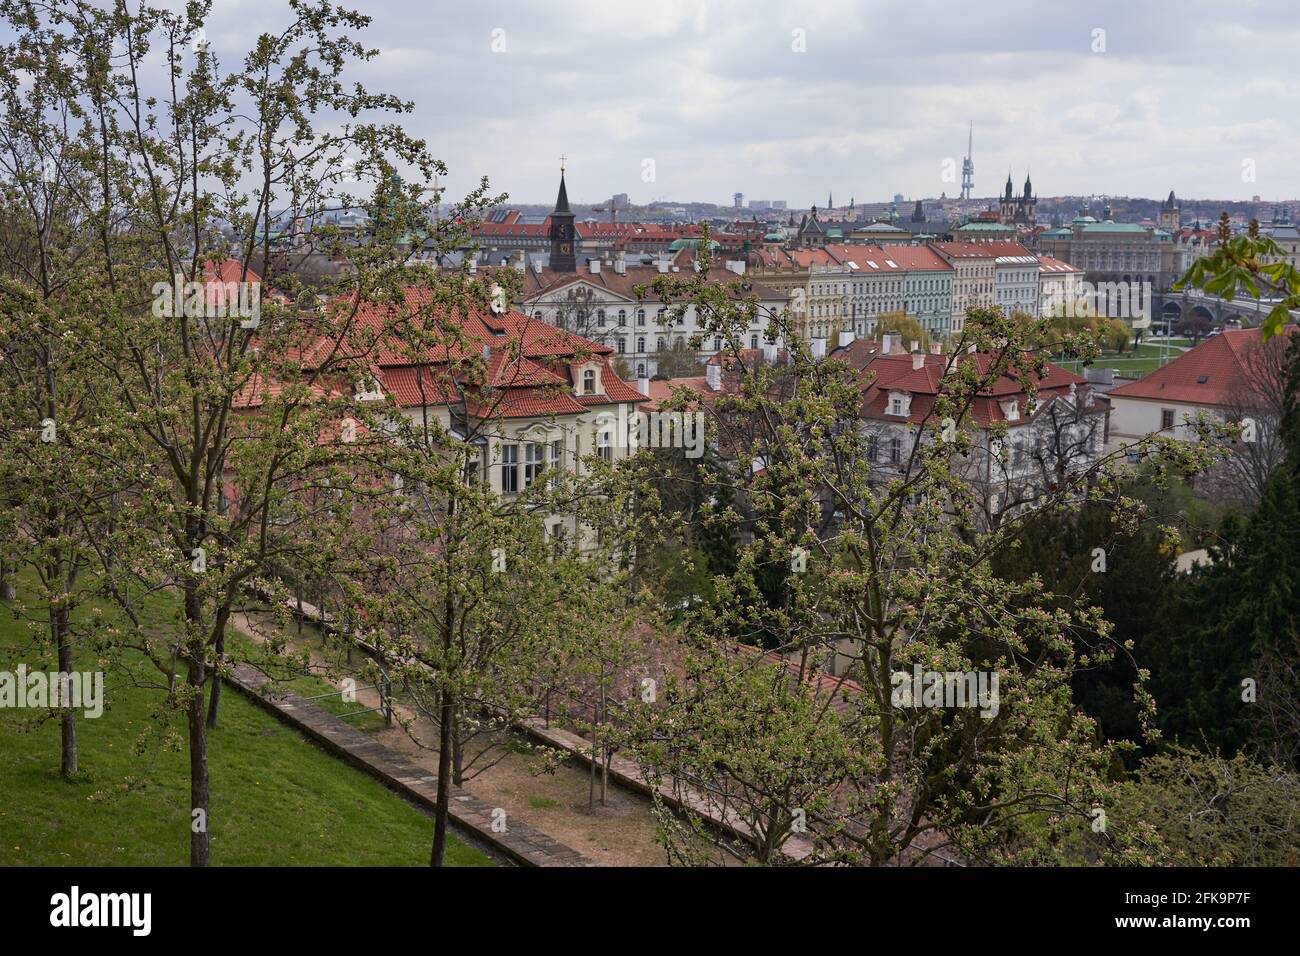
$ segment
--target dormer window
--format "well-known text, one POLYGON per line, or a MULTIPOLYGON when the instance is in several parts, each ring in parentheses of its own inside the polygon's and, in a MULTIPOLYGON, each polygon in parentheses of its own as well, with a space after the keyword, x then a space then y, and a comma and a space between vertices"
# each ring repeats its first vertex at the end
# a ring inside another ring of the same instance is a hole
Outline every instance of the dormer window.
POLYGON ((596 394, 596 385, 597 377, 594 369, 588 368, 582 373, 582 387, 584 395, 592 395, 596 394))
POLYGON ((886 413, 891 416, 904 417, 910 414, 911 396, 908 392, 890 392, 886 413))
POLYGON ((366 377, 357 382, 354 388, 355 397, 358 402, 367 402, 382 401, 384 397, 383 391, 375 377, 366 377))
POLYGON ((1012 400, 1003 404, 1003 410, 1007 421, 1016 421, 1020 419, 1019 404, 1018 400, 1012 400))

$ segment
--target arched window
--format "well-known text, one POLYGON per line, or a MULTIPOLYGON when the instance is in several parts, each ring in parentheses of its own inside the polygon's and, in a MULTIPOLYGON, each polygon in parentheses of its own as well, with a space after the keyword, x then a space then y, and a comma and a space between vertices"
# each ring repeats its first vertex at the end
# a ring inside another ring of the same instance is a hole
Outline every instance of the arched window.
POLYGON ((657 340, 657 351, 664 351, 666 347, 666 341, 664 337, 660 336, 657 340))
POLYGON ((589 395, 595 393, 595 371, 592 369, 586 369, 583 374, 583 393, 589 395))
POLYGON ((636 350, 639 353, 643 353, 645 350, 645 337, 637 337, 636 350))
POLYGON ((606 313, 604 309, 600 309, 597 313, 597 323, 599 327, 604 328, 606 325, 606 313))
POLYGON ((543 318, 542 312, 538 309, 534 314, 534 318, 540 322, 543 318))
POLYGON ((637 310, 636 317, 636 322, 638 326, 644 326, 646 317, 645 309, 642 308, 637 310))
POLYGON ((626 352, 626 346, 625 339, 620 336, 617 340, 617 349, 618 353, 622 354, 626 352))
POLYGON ((620 326, 624 326, 626 323, 626 310, 621 308, 618 312, 618 321, 620 326))

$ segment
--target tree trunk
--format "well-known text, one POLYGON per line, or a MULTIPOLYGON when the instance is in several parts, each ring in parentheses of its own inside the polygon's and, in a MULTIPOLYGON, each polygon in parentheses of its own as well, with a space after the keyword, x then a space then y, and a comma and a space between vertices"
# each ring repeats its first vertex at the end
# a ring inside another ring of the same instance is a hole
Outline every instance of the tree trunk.
POLYGON ((444 865, 449 810, 453 740, 453 727, 454 703, 450 689, 443 689, 439 707, 440 717, 440 736, 435 813, 435 831, 430 863, 434 867, 440 867, 444 865))
POLYGON ((0 600, 7 601, 12 601, 16 600, 17 595, 15 582, 11 576, 12 570, 8 564, 4 562, 0 562, 0 600))
MULTIPOLYGON (((76 774, 78 769, 78 758, 76 732, 76 715, 71 700, 60 700, 63 710, 61 717, 61 774, 66 780, 76 774)), ((51 623, 57 650, 59 672, 63 675, 71 675, 75 666, 69 631, 68 614, 65 609, 51 609, 51 623)), ((66 689, 68 685, 61 680, 60 687, 66 689)))
MULTIPOLYGON (((211 679, 212 685, 207 716, 207 728, 212 729, 217 728, 219 703, 221 694, 222 680, 218 671, 214 673, 211 679)), ((220 661, 224 652, 224 629, 218 634, 215 644, 217 660, 220 661)))
POLYGON ((191 691, 188 704, 188 721, 190 752, 191 818, 190 863, 191 867, 206 867, 209 863, 209 787, 206 730, 204 715, 204 697, 202 691, 205 680, 205 669, 200 650, 190 661, 187 679, 191 691))

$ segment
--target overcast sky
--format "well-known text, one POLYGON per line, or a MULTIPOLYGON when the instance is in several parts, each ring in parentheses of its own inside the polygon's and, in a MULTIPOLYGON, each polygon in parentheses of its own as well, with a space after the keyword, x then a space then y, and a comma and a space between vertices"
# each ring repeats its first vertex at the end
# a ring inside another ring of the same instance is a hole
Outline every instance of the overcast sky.
MULTIPOLYGON (((729 202, 737 190, 750 199, 785 199, 793 206, 824 203, 832 190, 837 204, 957 193, 969 122, 973 121, 976 195, 1000 193, 1009 168, 1018 187, 1029 169, 1039 194, 1178 195, 1191 198, 1292 199, 1300 195, 1300 4, 1293 0, 1128 0, 1102 3, 892 0, 779 0, 555 0, 535 1, 354 0, 350 5, 374 17, 364 42, 382 51, 356 78, 416 102, 407 124, 451 169, 450 191, 459 196, 482 174, 517 202, 550 202, 554 198, 560 154, 566 154, 570 197, 593 202, 623 191, 638 203, 659 199, 729 202)), ((220 55, 243 50, 253 33, 285 19, 286 0, 217 0, 208 33, 220 55)))

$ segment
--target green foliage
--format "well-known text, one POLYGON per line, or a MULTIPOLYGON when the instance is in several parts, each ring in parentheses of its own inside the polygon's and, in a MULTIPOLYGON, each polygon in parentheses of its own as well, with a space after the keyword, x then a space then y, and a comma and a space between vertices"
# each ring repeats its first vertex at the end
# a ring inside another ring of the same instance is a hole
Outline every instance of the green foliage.
POLYGON ((1112 827, 1148 833, 1153 857, 1178 866, 1300 866, 1300 831, 1294 823, 1300 814, 1300 780, 1294 772, 1258 763, 1242 753, 1232 758, 1180 748, 1145 759, 1134 779, 1124 785, 1108 819, 1112 827))

